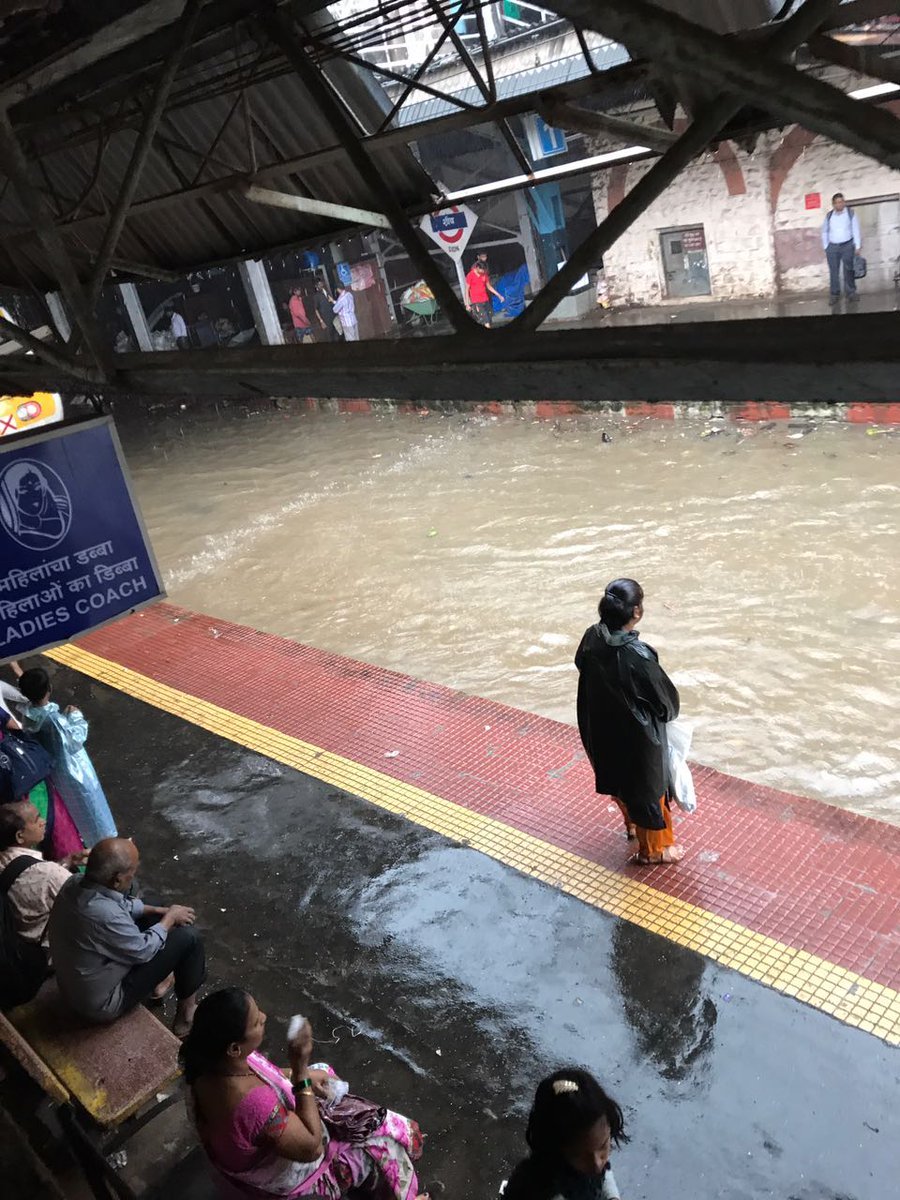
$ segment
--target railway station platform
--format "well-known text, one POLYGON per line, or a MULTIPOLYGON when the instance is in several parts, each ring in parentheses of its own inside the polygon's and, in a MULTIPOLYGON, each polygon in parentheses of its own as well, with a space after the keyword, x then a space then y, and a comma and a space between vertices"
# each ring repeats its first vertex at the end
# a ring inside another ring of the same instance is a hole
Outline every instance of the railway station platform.
MULTIPOLYGON (((310 1015, 320 1050, 361 1092, 418 1118, 429 1136, 421 1176, 455 1196, 493 1196, 524 1148, 524 1121, 536 1081, 554 1067, 575 1061, 595 1071, 624 1106, 632 1141, 614 1157, 623 1197, 663 1200, 672 1196, 882 1199, 894 1187, 900 1130, 895 1091, 900 1054, 900 829, 699 767, 695 771, 699 811, 679 826, 689 856, 677 867, 631 868, 617 810, 596 794, 574 727, 163 603, 50 653, 56 694, 82 706, 91 721, 91 752, 123 832, 139 842, 145 884, 168 899, 194 904, 210 956, 211 984, 243 983, 269 1014, 268 1045, 276 1058, 291 1013, 310 1015)), ((133 1165, 158 1195, 203 1200, 213 1194, 196 1152, 185 1159, 154 1153, 133 1165)))

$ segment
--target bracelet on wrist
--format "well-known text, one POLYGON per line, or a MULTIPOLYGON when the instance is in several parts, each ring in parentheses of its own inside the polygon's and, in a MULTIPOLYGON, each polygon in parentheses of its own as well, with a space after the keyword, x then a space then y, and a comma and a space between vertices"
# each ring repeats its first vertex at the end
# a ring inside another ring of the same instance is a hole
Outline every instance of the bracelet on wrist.
POLYGON ((293 1093, 312 1094, 312 1080, 308 1077, 295 1082, 292 1086, 293 1093))

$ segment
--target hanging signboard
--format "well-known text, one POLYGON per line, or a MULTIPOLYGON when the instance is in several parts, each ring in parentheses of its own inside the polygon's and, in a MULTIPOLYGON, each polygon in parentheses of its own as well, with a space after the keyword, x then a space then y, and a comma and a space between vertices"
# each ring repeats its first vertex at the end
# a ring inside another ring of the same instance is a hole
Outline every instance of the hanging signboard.
POLYGON ((0 437, 9 436, 23 431, 27 431, 59 421, 63 416, 63 401, 58 393, 34 393, 29 395, 16 396, 0 395, 0 437))
POLYGON ((162 598, 165 593, 131 488, 112 418, 102 417, 73 426, 0 441, 0 662, 29 655, 72 639, 162 598))
POLYGON ((420 226, 424 233, 452 258, 460 258, 470 238, 477 220, 476 214, 465 205, 447 207, 433 214, 428 214, 421 219, 420 226))

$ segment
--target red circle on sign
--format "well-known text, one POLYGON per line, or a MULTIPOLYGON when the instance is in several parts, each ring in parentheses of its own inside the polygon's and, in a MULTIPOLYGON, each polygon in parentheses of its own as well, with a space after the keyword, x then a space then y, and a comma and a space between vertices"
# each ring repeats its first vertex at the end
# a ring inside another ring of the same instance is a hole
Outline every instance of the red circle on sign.
MULTIPOLYGON (((453 245, 460 240, 463 235, 464 229, 458 229, 450 233, 439 232, 438 235, 441 239, 453 245)), ((453 206, 448 210, 453 213, 460 211, 458 206, 453 206)))

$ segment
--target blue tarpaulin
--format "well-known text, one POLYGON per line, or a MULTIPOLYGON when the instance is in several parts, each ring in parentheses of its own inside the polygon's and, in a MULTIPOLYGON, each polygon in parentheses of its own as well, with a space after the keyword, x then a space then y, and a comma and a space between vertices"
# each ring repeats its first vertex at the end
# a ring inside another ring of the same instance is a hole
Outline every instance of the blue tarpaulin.
POLYGON ((492 285, 504 298, 504 304, 491 296, 492 306, 495 312, 503 312, 512 318, 521 314, 525 306, 525 291, 530 279, 527 265, 523 263, 516 271, 508 273, 496 279, 491 280, 492 285))

